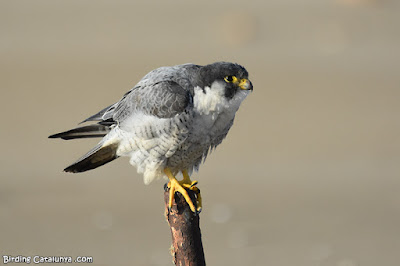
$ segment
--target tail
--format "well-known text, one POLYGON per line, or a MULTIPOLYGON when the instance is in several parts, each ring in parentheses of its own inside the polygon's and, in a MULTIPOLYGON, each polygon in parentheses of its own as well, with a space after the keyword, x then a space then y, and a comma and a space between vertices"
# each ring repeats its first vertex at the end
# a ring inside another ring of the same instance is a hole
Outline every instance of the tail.
POLYGON ((65 172, 77 173, 87 171, 96 168, 105 164, 112 161, 117 158, 116 152, 119 144, 117 143, 113 143, 106 145, 102 145, 102 141, 100 144, 95 147, 85 155, 76 162, 64 169, 65 172))
MULTIPOLYGON (((119 144, 118 142, 106 142, 109 144, 105 145, 104 139, 96 146, 90 151, 76 162, 64 169, 65 172, 69 172, 74 173, 82 172, 96 168, 109 162, 117 158, 116 152, 119 144)), ((79 127, 74 129, 59 133, 49 136, 49 138, 60 138, 66 140, 84 138, 88 138, 103 137, 110 132, 110 126, 101 124, 95 124, 79 127)))
POLYGON ((93 125, 89 125, 80 127, 63 132, 48 136, 50 137, 48 138, 60 138, 66 140, 81 138, 92 138, 101 137, 105 136, 109 131, 110 133, 110 127, 105 125, 99 124, 95 124, 93 125))

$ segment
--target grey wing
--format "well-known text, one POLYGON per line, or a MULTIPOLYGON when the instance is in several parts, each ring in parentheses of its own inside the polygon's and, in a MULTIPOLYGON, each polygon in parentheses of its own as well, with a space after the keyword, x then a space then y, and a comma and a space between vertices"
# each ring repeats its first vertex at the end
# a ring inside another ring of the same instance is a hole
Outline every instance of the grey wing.
POLYGON ((159 167, 163 162, 167 162, 187 138, 190 131, 190 127, 193 103, 192 96, 189 91, 181 86, 176 82, 168 80, 154 83, 143 86, 139 86, 124 97, 114 109, 113 119, 118 123, 118 132, 125 137, 121 138, 120 144, 117 153, 118 156, 130 156, 130 163, 136 167, 139 173, 144 173, 144 180, 146 184, 150 183, 155 177, 163 174, 160 171, 159 167))
MULTIPOLYGON (((112 117, 114 121, 121 122, 127 118, 138 112, 155 116, 159 118, 171 118, 185 111, 186 108, 193 105, 193 99, 189 90, 185 89, 176 82, 171 80, 167 80, 144 86, 137 86, 125 95, 115 106, 111 106, 112 110, 112 117)), ((110 111, 104 114, 110 115, 110 111)))
POLYGON ((112 118, 113 111, 118 103, 113 104, 103 109, 99 112, 80 122, 80 124, 83 123, 90 121, 105 121, 112 118))
POLYGON ((123 96, 121 100, 103 109, 97 113, 87 118, 81 122, 79 124, 91 121, 100 121, 99 123, 101 124, 106 123, 110 123, 114 124, 115 122, 113 118, 114 112, 116 107, 123 101, 124 101, 125 97, 130 94, 133 90, 137 89, 136 85, 134 88, 129 91, 123 96))
POLYGON ((123 121, 127 117, 137 111, 156 116, 160 118, 170 118, 184 111, 186 107, 193 104, 192 96, 189 90, 185 89, 176 82, 171 80, 167 80, 154 83, 155 84, 138 85, 124 95, 120 101, 105 108, 81 122, 82 123, 90 121, 100 121, 100 124, 112 124, 123 121))

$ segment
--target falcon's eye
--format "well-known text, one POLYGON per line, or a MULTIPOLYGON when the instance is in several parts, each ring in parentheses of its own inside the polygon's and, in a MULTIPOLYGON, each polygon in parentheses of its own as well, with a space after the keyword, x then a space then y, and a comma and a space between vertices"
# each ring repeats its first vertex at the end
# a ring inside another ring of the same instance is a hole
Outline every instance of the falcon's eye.
POLYGON ((234 76, 227 76, 223 79, 228 83, 235 83, 239 80, 234 76))

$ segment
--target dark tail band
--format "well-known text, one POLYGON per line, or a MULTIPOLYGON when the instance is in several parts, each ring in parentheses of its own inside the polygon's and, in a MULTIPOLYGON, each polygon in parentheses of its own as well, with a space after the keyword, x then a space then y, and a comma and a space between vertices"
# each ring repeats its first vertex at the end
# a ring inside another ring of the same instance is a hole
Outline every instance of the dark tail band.
POLYGON ((116 152, 118 147, 118 143, 114 143, 106 146, 97 146, 76 162, 63 170, 66 172, 77 173, 87 171, 96 168, 105 164, 117 158, 116 152))

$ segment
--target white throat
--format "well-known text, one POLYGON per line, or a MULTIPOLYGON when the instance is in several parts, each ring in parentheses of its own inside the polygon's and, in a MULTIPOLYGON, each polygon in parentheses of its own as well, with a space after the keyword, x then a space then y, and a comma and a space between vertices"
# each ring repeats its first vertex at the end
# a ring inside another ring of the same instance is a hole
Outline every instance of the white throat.
POLYGON ((203 89, 199 87, 194 87, 194 110, 201 115, 210 115, 214 118, 219 114, 223 112, 233 113, 234 114, 238 109, 241 103, 246 97, 249 93, 249 91, 240 90, 236 93, 232 99, 227 99, 225 96, 225 88, 223 83, 216 81, 212 83, 211 88, 206 86, 203 91, 203 89))
POLYGON ((201 115, 209 115, 215 113, 219 113, 229 105, 227 99, 224 97, 225 89, 222 84, 218 82, 214 82, 211 86, 211 88, 207 86, 203 89, 199 87, 194 87, 194 109, 201 115))

